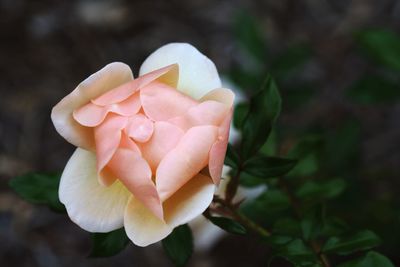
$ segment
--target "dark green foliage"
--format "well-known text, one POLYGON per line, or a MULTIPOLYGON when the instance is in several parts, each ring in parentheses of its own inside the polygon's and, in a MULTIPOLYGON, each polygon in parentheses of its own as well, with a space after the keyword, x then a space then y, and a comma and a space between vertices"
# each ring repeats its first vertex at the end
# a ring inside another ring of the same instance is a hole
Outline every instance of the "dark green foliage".
POLYGON ((398 101, 400 97, 400 84, 383 77, 376 75, 366 75, 352 85, 347 92, 347 95, 354 101, 360 104, 376 104, 393 103, 398 101))
POLYGON ((208 219, 215 225, 221 228, 230 233, 235 234, 244 234, 247 232, 245 228, 239 223, 231 219, 223 217, 217 217, 209 216, 208 219))
POLYGON ((394 267, 394 265, 388 258, 383 255, 379 253, 374 251, 369 251, 364 257, 344 263, 338 266, 339 267, 394 267))
POLYGON ((244 121, 243 126, 242 133, 246 138, 242 138, 241 149, 241 154, 243 159, 247 159, 256 153, 260 149, 267 139, 276 120, 279 115, 281 108, 281 99, 276 85, 271 76, 268 76, 260 90, 251 98, 249 111, 244 121))
POLYGON ((290 242, 279 248, 277 254, 282 257, 293 263, 297 266, 308 266, 317 262, 315 255, 308 245, 304 243, 305 242, 300 239, 295 239, 290 242))
POLYGON ((89 256, 92 257, 108 257, 113 256, 121 252, 129 243, 129 239, 126 234, 124 228, 121 228, 108 233, 96 233, 92 234, 92 250, 89 256))
POLYGON ((171 234, 162 241, 162 245, 166 253, 171 260, 177 267, 184 266, 186 264, 193 252, 193 238, 191 230, 187 224, 176 227, 171 234))
POLYGON ((296 192, 296 196, 300 198, 319 200, 320 199, 328 199, 336 197, 342 193, 346 187, 346 182, 342 179, 333 179, 323 182, 316 182, 311 180, 304 183, 296 192))
POLYGON ((278 177, 284 175, 294 168, 296 164, 296 160, 274 157, 270 157, 261 155, 257 155, 249 159, 244 163, 243 170, 245 172, 256 177, 264 179, 274 177, 278 177))
POLYGON ((64 212, 65 208, 63 204, 59 201, 58 194, 58 190, 60 179, 60 174, 47 174, 31 173, 11 179, 9 184, 14 191, 21 197, 27 201, 34 204, 43 204, 49 206, 53 210, 59 212, 64 212))
POLYGON ((393 70, 400 71, 400 37, 395 33, 391 31, 387 30, 376 29, 374 30, 368 30, 360 32, 356 35, 356 39, 360 47, 366 54, 377 62, 382 64, 393 69, 393 70))
POLYGON ((245 120, 246 117, 249 111, 249 104, 244 102, 236 105, 234 111, 233 124, 237 129, 241 129, 245 120))
POLYGON ((227 151, 225 159, 225 164, 233 168, 233 169, 237 169, 240 163, 239 161, 240 161, 239 157, 235 150, 230 143, 229 145, 228 143, 227 151))
POLYGON ((344 255, 349 254, 356 251, 364 250, 372 248, 378 246, 381 242, 380 238, 373 232, 369 230, 365 230, 357 233, 353 235, 346 235, 342 237, 331 237, 324 245, 322 250, 326 253, 335 253, 344 255))

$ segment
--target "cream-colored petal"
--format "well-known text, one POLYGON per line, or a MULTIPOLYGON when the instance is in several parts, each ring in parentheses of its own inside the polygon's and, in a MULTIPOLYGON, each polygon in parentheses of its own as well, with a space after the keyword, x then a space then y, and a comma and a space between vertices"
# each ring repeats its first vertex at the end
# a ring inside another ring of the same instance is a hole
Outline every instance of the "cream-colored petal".
POLYGON ((219 102, 224 104, 228 106, 229 107, 233 106, 234 101, 235 99, 235 95, 232 90, 224 88, 218 88, 209 92, 203 96, 200 100, 202 102, 211 100, 219 102))
POLYGON ((163 239, 170 234, 175 227, 186 223, 203 213, 206 208, 210 205, 215 190, 215 186, 212 182, 211 178, 201 174, 194 177, 169 199, 164 204, 165 223, 159 219, 139 201, 132 196, 126 208, 124 221, 125 231, 134 244, 144 247, 157 242, 163 239))
POLYGON ((129 238, 135 245, 139 246, 144 247, 157 242, 161 240, 167 236, 172 232, 173 228, 158 218, 147 208, 138 200, 132 196, 129 201, 125 211, 124 221, 124 225, 126 233, 129 238))
POLYGON ((186 43, 171 43, 161 47, 154 52, 145 60, 140 69, 140 75, 142 75, 171 64, 177 63, 179 66, 179 79, 177 87, 178 90, 196 99, 199 99, 213 89, 221 87, 221 81, 214 63, 208 58, 191 45, 186 43))
POLYGON ((190 221, 203 213, 210 204, 213 198, 214 192, 216 187, 211 178, 202 174, 198 174, 189 181, 164 203, 164 214, 166 222, 172 227, 184 224, 190 221))
POLYGON ((132 80, 133 76, 132 72, 128 65, 119 62, 115 62, 105 66, 104 68, 93 74, 81 83, 68 95, 61 100, 52 110, 51 117, 54 125, 59 134, 64 137, 67 141, 76 146, 92 150, 94 146, 94 142, 92 129, 81 125, 75 121, 72 115, 74 110, 86 104, 91 100, 116 87, 132 80))
POLYGON ((91 232, 108 232, 119 228, 123 226, 124 211, 130 195, 129 191, 118 181, 108 187, 101 186, 98 181, 96 166, 96 157, 94 153, 83 149, 78 148, 74 153, 68 162, 63 172, 60 183, 59 190, 59 196, 60 200, 66 207, 68 214, 72 221, 85 230, 91 232))

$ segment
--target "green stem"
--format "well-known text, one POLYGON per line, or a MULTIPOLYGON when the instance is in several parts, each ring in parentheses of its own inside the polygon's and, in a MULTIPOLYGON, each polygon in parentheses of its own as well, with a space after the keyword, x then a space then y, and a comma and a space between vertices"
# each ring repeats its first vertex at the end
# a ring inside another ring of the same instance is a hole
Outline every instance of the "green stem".
MULTIPOLYGON (((249 229, 263 237, 267 237, 271 235, 271 233, 266 229, 261 226, 249 218, 239 211, 237 209, 233 204, 229 202, 225 199, 222 199, 216 196, 215 195, 213 202, 216 203, 220 204, 220 205, 228 210, 230 215, 239 222, 249 229)), ((207 211, 206 217, 210 215, 207 211)))
MULTIPOLYGON (((282 190, 288 195, 289 201, 290 204, 294 212, 295 217, 299 220, 303 219, 302 218, 302 214, 299 203, 301 203, 293 193, 285 179, 282 177, 280 178, 279 179, 279 184, 282 190)), ((304 239, 304 242, 308 244, 322 265, 322 266, 326 267, 330 267, 331 266, 328 259, 326 255, 321 252, 321 245, 315 240, 311 240, 310 242, 306 242, 304 239)))

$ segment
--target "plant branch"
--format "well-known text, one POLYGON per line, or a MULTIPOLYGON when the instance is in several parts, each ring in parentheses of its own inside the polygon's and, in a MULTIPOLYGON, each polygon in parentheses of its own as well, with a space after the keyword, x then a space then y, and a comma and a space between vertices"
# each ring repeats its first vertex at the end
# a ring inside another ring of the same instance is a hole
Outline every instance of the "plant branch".
MULTIPOLYGON (((286 180, 282 177, 280 177, 278 183, 279 185, 284 192, 288 195, 289 201, 290 204, 294 212, 294 214, 300 221, 302 218, 302 213, 300 207, 299 202, 297 198, 292 191, 286 180)), ((305 239, 304 242, 308 244, 314 253, 318 258, 323 267, 329 267, 331 266, 327 257, 325 254, 321 253, 321 245, 316 240, 312 240, 308 242, 305 239)))
MULTIPOLYGON (((237 208, 234 204, 227 202, 227 200, 226 199, 222 199, 217 196, 214 196, 213 202, 219 204, 228 211, 231 216, 246 227, 259 235, 263 237, 267 237, 271 235, 269 231, 252 220, 237 210, 237 208)), ((218 210, 217 213, 219 213, 218 210)))

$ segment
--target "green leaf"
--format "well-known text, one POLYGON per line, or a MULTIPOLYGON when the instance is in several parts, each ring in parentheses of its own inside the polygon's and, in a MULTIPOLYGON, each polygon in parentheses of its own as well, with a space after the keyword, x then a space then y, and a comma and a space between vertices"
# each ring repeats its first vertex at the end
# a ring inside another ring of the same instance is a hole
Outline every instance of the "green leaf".
POLYGON ((282 248, 278 251, 279 255, 285 258, 291 262, 300 266, 308 265, 316 262, 315 256, 311 249, 307 246, 304 243, 301 239, 295 239, 286 245, 281 247, 282 248))
POLYGON ((400 71, 400 39, 399 35, 392 31, 386 30, 381 30, 377 29, 375 30, 371 30, 363 31, 357 34, 357 39, 358 43, 363 51, 369 56, 376 61, 382 64, 395 70, 400 71))
POLYGON ((243 137, 241 149, 242 155, 244 159, 248 158, 256 153, 260 149, 267 139, 274 124, 281 110, 281 98, 279 94, 277 86, 271 76, 268 76, 262 87, 250 100, 250 108, 243 125, 243 132, 242 130, 243 137))
POLYGON ((225 159, 225 164, 235 169, 239 166, 240 162, 240 159, 235 150, 232 146, 232 145, 228 143, 227 151, 225 159))
POLYGON ((394 267, 394 265, 388 258, 383 255, 379 253, 374 251, 369 251, 364 257, 344 263, 339 265, 338 267, 394 267))
POLYGON ((65 208, 63 204, 59 201, 58 196, 58 190, 60 179, 60 174, 47 174, 31 173, 22 176, 16 177, 10 180, 9 184, 12 189, 22 198, 31 203, 36 204, 43 204, 49 206, 53 210, 59 212, 64 212, 65 208))
POLYGON ((260 62, 264 62, 266 55, 266 48, 267 46, 261 31, 259 27, 257 22, 255 21, 254 17, 249 14, 244 12, 240 12, 235 16, 234 27, 234 32, 235 36, 241 47, 247 51, 254 59, 260 62))
POLYGON ((346 186, 346 182, 342 179, 335 179, 324 182, 320 182, 318 183, 314 181, 308 181, 301 186, 296 192, 296 196, 300 198, 317 199, 330 199, 338 196, 345 190, 346 186))
POLYGON ((264 238, 263 240, 272 246, 278 248, 285 245, 294 240, 294 238, 290 236, 287 236, 274 234, 264 238))
POLYGON ((207 218, 215 225, 230 233, 235 234, 244 234, 247 232, 245 228, 239 223, 231 219, 223 217, 215 217, 211 216, 207 218))
POLYGON ((262 146, 260 149, 260 154, 268 156, 273 156, 277 154, 278 148, 278 134, 276 129, 272 129, 272 130, 267 140, 262 146))
POLYGON ((347 93, 350 99, 360 104, 372 104, 389 103, 393 103, 399 100, 400 96, 400 86, 397 84, 389 80, 379 76, 373 75, 366 75, 350 87, 347 93))
POLYGON ((276 221, 273 227, 273 233, 276 234, 295 236, 298 236, 301 231, 300 226, 298 221, 293 219, 294 218, 281 218, 277 220, 276 221))
POLYGON ((283 158, 263 156, 264 155, 258 155, 251 158, 245 162, 243 167, 243 171, 249 174, 263 179, 282 176, 289 172, 292 168, 293 169, 297 162, 296 160, 283 158))
POLYGON ((286 194, 281 191, 277 189, 269 189, 253 200, 248 202, 242 206, 242 211, 249 217, 262 223, 265 219, 271 224, 272 215, 286 211, 289 207, 290 201, 286 194))
POLYGON ((249 111, 249 104, 244 102, 236 105, 234 109, 233 124, 237 129, 241 129, 245 120, 246 117, 249 111))
POLYGON ((126 234, 124 228, 121 228, 108 233, 92 233, 92 250, 89 257, 108 257, 113 256, 125 249, 129 242, 129 239, 126 234))
POLYGON ((342 237, 331 237, 324 245, 322 251, 325 253, 334 253, 346 255, 356 251, 366 250, 377 246, 381 243, 381 239, 373 232, 369 230, 364 230, 350 237, 346 236, 342 237))
POLYGON ((296 165, 286 176, 291 177, 299 176, 301 177, 313 175, 319 168, 319 154, 321 150, 322 146, 322 140, 320 136, 316 135, 308 135, 300 140, 289 152, 287 156, 291 158, 295 158, 299 159, 296 165))
POLYGON ((334 217, 329 217, 324 220, 321 231, 320 230, 320 235, 326 237, 331 237, 337 235, 341 235, 349 231, 349 227, 345 222, 338 218, 334 217))
POLYGON ((164 250, 173 263, 178 267, 184 266, 187 262, 192 254, 193 250, 193 238, 191 230, 187 224, 176 227, 169 236, 162 240, 162 243, 164 250))

